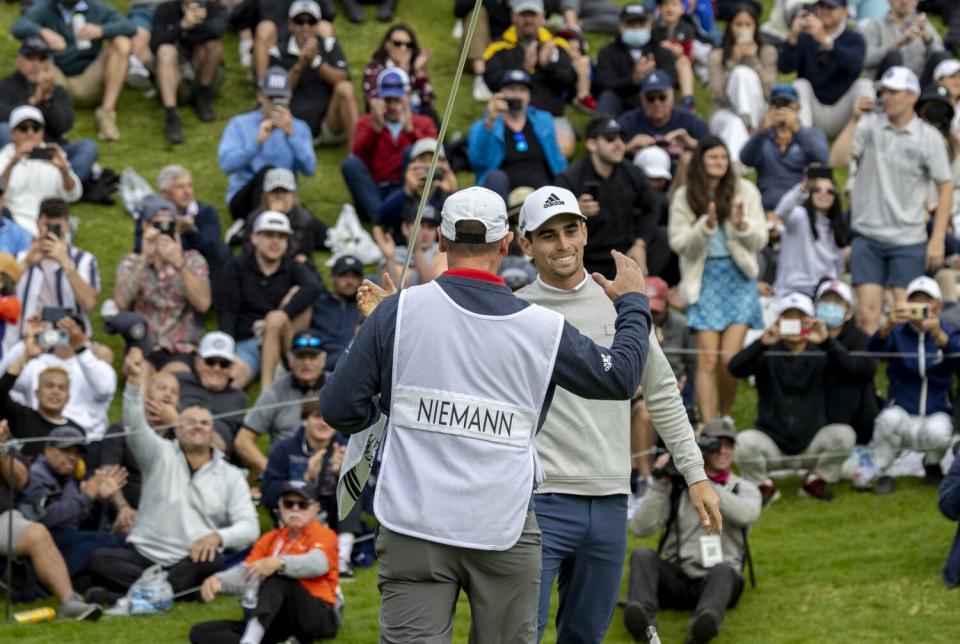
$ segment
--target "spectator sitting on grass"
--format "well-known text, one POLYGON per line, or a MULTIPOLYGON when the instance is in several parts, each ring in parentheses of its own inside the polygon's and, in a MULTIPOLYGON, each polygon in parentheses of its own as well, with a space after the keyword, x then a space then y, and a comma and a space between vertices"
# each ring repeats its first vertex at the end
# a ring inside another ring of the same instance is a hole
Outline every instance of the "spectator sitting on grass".
POLYGON ((316 519, 320 506, 314 491, 306 481, 294 480, 284 484, 277 508, 283 527, 275 529, 260 537, 242 564, 211 576, 203 581, 200 595, 205 602, 212 601, 219 593, 244 594, 251 583, 258 583, 256 606, 250 610, 249 621, 213 621, 196 624, 190 631, 190 640, 195 644, 203 644, 227 641, 258 642, 277 642, 293 639, 302 642, 335 638, 340 624, 337 595, 338 589, 337 544, 334 532, 316 519))
POLYGON ((937 486, 944 478, 940 462, 950 443, 953 433, 950 396, 953 377, 960 366, 960 330, 938 319, 943 307, 940 286, 931 278, 922 276, 911 281, 906 290, 906 303, 895 307, 884 326, 869 340, 868 350, 887 354, 901 354, 903 357, 882 357, 887 362, 888 406, 876 418, 873 437, 873 457, 879 476, 874 485, 876 494, 888 494, 895 489, 895 480, 886 472, 904 449, 924 451, 924 483, 937 486))
POLYGON ((446 269, 445 254, 439 252, 438 231, 440 224, 440 211, 428 204, 424 209, 416 240, 410 239, 417 212, 417 204, 410 202, 403 214, 399 232, 405 244, 397 245, 392 235, 379 228, 374 228, 374 237, 384 257, 380 273, 386 272, 394 284, 399 283, 408 252, 412 252, 413 256, 406 277, 407 286, 422 284, 432 281, 446 269))
MULTIPOLYGON (((399 226, 404 212, 411 206, 418 207, 437 142, 435 138, 421 138, 409 148, 409 158, 403 173, 403 185, 392 191, 383 201, 377 219, 380 225, 390 229, 399 226)), ((455 173, 447 162, 442 145, 427 204, 440 211, 447 196, 457 191, 458 185, 455 173)))
POLYGON ((113 465, 100 468, 91 476, 78 481, 78 476, 83 470, 77 468, 86 453, 85 434, 77 427, 66 425, 52 430, 43 446, 43 452, 31 466, 28 485, 22 492, 19 503, 20 510, 28 520, 40 522, 49 530, 67 565, 70 576, 74 577, 87 569, 90 552, 98 548, 123 547, 124 537, 106 532, 84 529, 93 510, 103 508, 110 502, 125 504, 120 491, 126 481, 127 473, 124 468, 113 465))
POLYGON ((677 507, 673 509, 675 484, 669 473, 670 454, 665 454, 657 460, 654 483, 640 501, 631 519, 631 530, 639 536, 650 536, 665 528, 666 553, 662 559, 652 548, 637 549, 631 554, 627 604, 623 610, 626 629, 639 641, 646 641, 648 627, 655 624, 659 608, 694 609, 685 642, 691 643, 707 642, 717 636, 726 611, 736 606, 744 585, 741 572, 747 552, 747 535, 761 511, 761 495, 755 484, 731 472, 734 450, 739 437, 731 421, 717 418, 706 424, 698 441, 703 454, 705 471, 719 499, 724 528, 722 535, 706 535, 698 516, 686 494, 680 494, 677 507))
POLYGON ((252 409, 244 419, 243 424, 236 437, 235 449, 242 462, 257 472, 262 472, 267 468, 268 459, 255 443, 258 436, 269 434, 271 446, 294 434, 300 426, 300 405, 294 403, 305 398, 316 397, 325 383, 324 371, 326 358, 321 338, 315 330, 308 329, 297 333, 293 338, 289 358, 290 372, 277 380, 268 388, 262 389, 252 409))
MULTIPOLYGON (((102 615, 102 609, 98 605, 84 602, 82 597, 75 592, 64 560, 46 527, 42 523, 29 521, 15 508, 10 505, 11 491, 18 494, 27 486, 29 478, 28 465, 23 457, 0 446, 0 525, 4 526, 0 533, 0 551, 30 560, 38 580, 47 588, 60 604, 59 615, 61 619, 86 620, 95 621, 102 615)), ((0 445, 12 437, 7 419, 0 421, 0 445)), ((5 564, 12 565, 11 559, 6 559, 5 564)))
POLYGON ((855 432, 847 425, 826 423, 826 374, 850 373, 851 368, 848 350, 830 335, 824 322, 815 318, 815 309, 811 298, 798 292, 779 298, 777 320, 765 330, 762 337, 732 357, 729 364, 729 372, 737 378, 756 377, 758 406, 757 428, 739 432, 736 459, 743 477, 760 486, 764 506, 780 497, 779 493, 768 473, 770 469, 783 468, 807 469, 802 489, 805 495, 824 501, 830 501, 835 497, 828 485, 839 480, 842 464, 855 444, 855 432), (783 355, 767 355, 768 350, 783 355))
POLYGON ((692 17, 686 13, 683 0, 656 0, 657 16, 652 32, 652 40, 656 46, 666 49, 675 55, 675 67, 680 88, 682 108, 693 111, 695 107, 693 97, 693 77, 694 50, 698 36, 698 32, 692 17))
POLYGON ((943 41, 935 26, 928 21, 926 14, 916 12, 918 0, 890 0, 890 11, 884 16, 865 20, 859 24, 858 29, 866 40, 866 52, 864 66, 867 75, 879 79, 890 66, 902 65, 912 70, 918 77, 923 75, 931 55, 942 52, 944 48, 943 41))
POLYGON ((367 110, 372 111, 372 101, 378 97, 378 77, 385 69, 392 68, 400 69, 408 76, 410 84, 410 108, 415 113, 429 117, 438 128, 440 119, 433 105, 436 99, 435 91, 430 82, 427 67, 431 55, 430 50, 420 47, 413 28, 404 23, 398 23, 389 27, 371 60, 365 67, 362 87, 367 110))
POLYGON ((145 359, 138 347, 128 351, 123 370, 127 379, 123 399, 124 426, 129 430, 127 441, 143 473, 143 487, 136 520, 124 548, 98 549, 90 556, 90 568, 96 580, 107 588, 93 587, 88 592, 88 598, 99 603, 114 602, 150 565, 163 564, 174 593, 194 587, 223 567, 223 550, 240 550, 255 541, 259 529, 257 517, 243 471, 226 462, 221 453, 212 447, 214 432, 212 416, 208 410, 195 406, 183 408, 175 430, 176 440, 163 440, 148 426, 141 389, 145 359))
POLYGON ((360 317, 356 300, 358 289, 363 278, 363 265, 359 259, 350 255, 344 255, 337 259, 331 270, 332 291, 324 290, 314 302, 311 327, 317 332, 327 353, 326 368, 331 371, 335 368, 336 361, 351 342, 359 325, 360 317))

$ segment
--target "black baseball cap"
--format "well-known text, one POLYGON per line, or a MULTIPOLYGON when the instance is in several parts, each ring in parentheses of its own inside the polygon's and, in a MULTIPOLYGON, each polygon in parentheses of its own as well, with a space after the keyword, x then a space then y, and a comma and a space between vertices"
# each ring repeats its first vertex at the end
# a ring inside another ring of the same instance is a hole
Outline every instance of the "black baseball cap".
POLYGON ((156 341, 154 334, 150 332, 148 321, 142 314, 130 311, 123 311, 108 317, 104 317, 104 324, 108 334, 120 334, 127 346, 140 348, 146 354, 152 351, 156 341))
POLYGON ((305 353, 318 353, 323 351, 323 342, 318 332, 314 329, 308 329, 297 332, 294 336, 291 345, 291 352, 295 355, 299 355, 305 353))
MULTIPOLYGON (((405 206, 401 216, 403 221, 413 223, 416 219, 417 212, 419 208, 419 200, 412 200, 405 206)), ((423 212, 422 221, 429 221, 435 223, 438 227, 441 222, 441 215, 433 205, 426 204, 423 212)))
POLYGON ((524 69, 511 69, 504 72, 501 78, 500 85, 501 88, 512 84, 521 84, 532 88, 532 80, 529 74, 524 69))
POLYGON ((718 417, 707 422, 704 426, 701 432, 701 436, 717 438, 726 438, 736 443, 737 433, 733 421, 727 417, 718 417))
POLYGON ((587 124, 585 130, 585 138, 590 139, 606 134, 618 134, 623 131, 617 120, 607 113, 593 118, 587 124))
POLYGON ((280 498, 288 494, 295 494, 300 496, 308 501, 317 501, 316 489, 316 485, 303 480, 290 480, 283 484, 280 494, 280 498))
POLYGON ((644 4, 634 3, 623 5, 620 14, 620 22, 626 24, 642 22, 647 22, 649 15, 644 4))
POLYGON ((353 272, 362 275, 363 273, 363 264, 359 259, 351 255, 345 255, 337 259, 332 268, 332 274, 335 276, 341 275, 345 273, 353 272))
POLYGON ((49 57, 52 53, 50 48, 44 39, 38 36, 34 36, 26 39, 21 43, 18 54, 22 56, 38 56, 49 57))

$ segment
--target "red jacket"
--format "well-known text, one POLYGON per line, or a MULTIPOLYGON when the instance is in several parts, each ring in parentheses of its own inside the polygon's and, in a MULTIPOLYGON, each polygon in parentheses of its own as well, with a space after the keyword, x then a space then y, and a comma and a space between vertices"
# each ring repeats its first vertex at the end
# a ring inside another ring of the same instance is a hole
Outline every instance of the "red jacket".
POLYGON ((406 148, 421 138, 436 137, 437 131, 433 121, 428 117, 416 114, 412 116, 413 133, 402 130, 395 141, 386 126, 379 132, 374 131, 372 116, 366 113, 358 119, 354 135, 352 152, 361 159, 370 171, 373 180, 377 183, 400 180, 403 156, 406 148))

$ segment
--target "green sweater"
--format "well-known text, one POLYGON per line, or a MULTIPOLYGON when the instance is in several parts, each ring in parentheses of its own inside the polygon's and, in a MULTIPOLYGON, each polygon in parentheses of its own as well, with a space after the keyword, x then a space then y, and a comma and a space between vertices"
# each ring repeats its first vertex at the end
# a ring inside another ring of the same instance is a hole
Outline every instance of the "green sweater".
POLYGON ((103 32, 103 38, 93 42, 90 48, 78 51, 72 25, 65 23, 57 0, 39 0, 12 26, 12 32, 15 37, 21 40, 34 36, 39 36, 41 29, 52 29, 66 40, 66 50, 54 53, 54 62, 66 77, 81 74, 99 55, 103 41, 119 36, 132 37, 136 30, 135 25, 111 6, 99 0, 85 0, 87 9, 75 12, 84 14, 87 23, 100 26, 103 32))
MULTIPOLYGON (((557 386, 545 423, 536 439, 536 447, 547 478, 536 492, 599 496, 628 493, 631 466, 630 451, 630 401, 585 400, 557 386)), ((642 375, 641 386, 655 428, 673 455, 678 469, 689 483, 705 480, 702 457, 687 417, 673 371, 652 332, 647 361, 642 375)), ((584 281, 571 291, 562 291, 546 285, 538 279, 515 294, 522 299, 561 313, 569 323, 598 344, 609 347, 614 337, 616 314, 613 304, 598 284, 587 275, 584 281)))

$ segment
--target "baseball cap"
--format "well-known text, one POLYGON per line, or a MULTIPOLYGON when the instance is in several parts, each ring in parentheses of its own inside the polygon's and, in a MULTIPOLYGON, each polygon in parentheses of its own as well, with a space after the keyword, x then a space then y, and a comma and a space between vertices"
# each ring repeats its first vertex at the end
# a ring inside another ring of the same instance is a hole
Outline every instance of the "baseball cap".
POLYGON ((323 351, 323 343, 322 339, 317 331, 313 329, 306 329, 296 333, 293 338, 291 345, 291 352, 295 355, 299 355, 303 353, 318 353, 323 351))
POLYGON ((736 443, 737 433, 734 424, 731 418, 727 417, 718 417, 706 422, 701 431, 701 436, 707 436, 717 438, 727 438, 736 443))
POLYGON ((357 273, 361 275, 363 274, 363 264, 359 259, 351 255, 344 255, 337 259, 332 268, 332 274, 336 276, 351 272, 357 273))
POLYGON ((266 96, 272 98, 284 97, 289 98, 292 94, 287 71, 278 66, 271 66, 266 71, 259 83, 259 90, 266 96))
POLYGON ((203 359, 218 357, 233 362, 235 354, 235 340, 228 334, 221 331, 213 331, 205 334, 202 338, 199 345, 197 353, 203 359))
POLYGON ((74 425, 67 424, 54 428, 47 436, 46 443, 60 449, 68 449, 72 447, 80 447, 86 452, 86 436, 82 429, 74 425))
POLYGON ((638 22, 645 22, 648 18, 649 15, 644 5, 637 3, 625 4, 621 10, 619 19, 621 23, 628 24, 638 22))
POLYGON ((542 14, 545 13, 543 0, 511 0, 510 5, 511 11, 516 13, 533 12, 542 14))
POLYGON ((590 139, 606 134, 617 134, 622 132, 622 128, 616 119, 611 116, 607 115, 603 117, 591 119, 587 124, 585 130, 585 138, 590 139))
POLYGON ((154 195, 151 195, 143 200, 140 221, 150 221, 163 211, 167 211, 171 216, 175 216, 177 212, 176 206, 170 201, 154 195))
MULTIPOLYGON (((436 148, 437 140, 431 137, 419 139, 410 147, 409 159, 413 160, 424 154, 428 153, 433 154, 436 148)), ((439 155, 441 159, 445 159, 445 153, 442 145, 441 144, 439 155)))
POLYGON ((45 126, 45 121, 42 112, 36 107, 28 105, 22 105, 13 109, 10 114, 8 122, 10 130, 14 129, 20 124, 26 121, 34 121, 45 126))
POLYGON ((288 14, 289 19, 302 14, 309 14, 319 21, 321 18, 321 9, 319 5, 312 0, 295 0, 291 5, 288 14))
POLYGON ((586 220, 585 216, 581 213, 577 199, 571 191, 557 186, 543 186, 527 196, 520 211, 519 224, 520 235, 534 231, 554 216, 565 214, 572 214, 586 220))
POLYGON ((279 232, 289 235, 293 232, 287 215, 276 211, 268 210, 261 213, 255 220, 253 228, 253 233, 268 232, 279 232))
POLYGON ((448 240, 464 243, 490 243, 498 241, 505 237, 509 231, 505 202, 498 194, 486 188, 474 186, 456 192, 448 197, 444 202, 441 213, 441 232, 448 240), (482 240, 472 235, 456 234, 456 224, 462 221, 478 221, 484 224, 486 233, 482 240))
POLYGON ((646 277, 647 294, 651 311, 661 312, 667 309, 667 299, 669 287, 662 278, 654 276, 646 277))
POLYGON ((8 275, 14 282, 18 281, 22 272, 22 268, 13 255, 6 252, 0 252, 0 273, 8 275))
POLYGON ((501 78, 500 87, 502 88, 511 84, 522 84, 528 87, 528 88, 532 86, 532 80, 529 74, 525 70, 519 69, 511 69, 504 72, 501 78))
POLYGON ((263 192, 269 193, 278 190, 284 190, 290 192, 297 192, 297 186, 296 178, 293 172, 286 168, 274 167, 267 171, 264 176, 263 183, 263 192))
POLYGON ((919 112, 922 105, 929 102, 941 103, 950 109, 951 119, 954 111, 954 104, 950 99, 948 91, 945 87, 934 84, 930 84, 921 93, 915 106, 915 110, 919 112))
POLYGON ((779 298, 777 305, 778 316, 790 310, 797 310, 812 318, 815 314, 815 308, 813 302, 810 297, 802 293, 794 292, 779 298))
POLYGON ((832 7, 847 7, 848 5, 847 0, 818 0, 813 4, 821 4, 826 5, 832 7))
POLYGON ((509 194, 507 199, 508 215, 509 218, 514 218, 518 217, 521 208, 526 197, 533 193, 534 189, 528 186, 522 186, 513 189, 509 194))
POLYGON ((140 348, 145 354, 152 351, 156 343, 155 334, 150 332, 147 320, 142 314, 130 311, 116 311, 116 303, 107 299, 101 309, 101 315, 104 320, 105 331, 109 334, 117 334, 121 336, 127 346, 140 348), (108 305, 112 303, 112 308, 108 305))
POLYGON ((907 67, 901 66, 894 66, 887 69, 879 81, 879 87, 895 91, 907 91, 919 95, 921 92, 919 81, 915 73, 907 67))
MULTIPOLYGON (((411 223, 415 221, 419 207, 419 200, 409 200, 401 213, 401 220, 411 223)), ((430 221, 439 226, 441 222, 441 217, 436 208, 430 204, 426 204, 423 213, 421 221, 430 221)))
POLYGON ((662 70, 653 70, 645 76, 641 84, 641 94, 645 94, 656 91, 666 91, 673 88, 673 81, 671 76, 666 72, 662 70))
POLYGON ((49 57, 52 53, 50 48, 44 39, 38 36, 34 36, 26 39, 21 43, 18 54, 22 56, 40 56, 49 57))
POLYGON ((284 483, 280 492, 280 498, 288 494, 295 494, 300 496, 309 501, 317 501, 316 490, 316 485, 303 480, 291 480, 284 483))
POLYGON ((796 89, 792 84, 785 83, 773 85, 769 97, 769 102, 774 103, 774 102, 793 103, 799 102, 799 97, 796 89))
POLYGON ((634 165, 639 166, 648 179, 664 179, 668 181, 672 180, 671 167, 671 160, 668 152, 659 146, 649 146, 640 150, 634 157, 634 165))
POLYGON ((932 278, 925 276, 921 276, 912 280, 908 285, 906 291, 907 297, 916 293, 924 293, 939 301, 942 301, 942 292, 937 282, 932 278))
POLYGON ((834 293, 843 299, 848 306, 852 306, 853 302, 852 291, 849 285, 839 280, 829 280, 820 284, 816 291, 816 300, 828 293, 834 293))
POLYGON ((933 79, 936 80, 951 76, 960 72, 960 60, 951 58, 941 61, 935 68, 933 74, 933 79))
POLYGON ((409 78, 406 72, 399 68, 393 67, 382 70, 377 77, 377 95, 380 99, 389 97, 400 98, 405 96, 409 88, 409 78))

